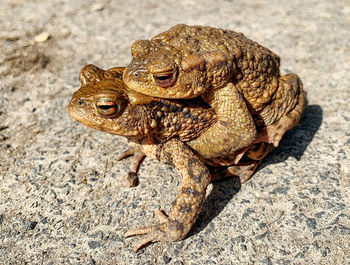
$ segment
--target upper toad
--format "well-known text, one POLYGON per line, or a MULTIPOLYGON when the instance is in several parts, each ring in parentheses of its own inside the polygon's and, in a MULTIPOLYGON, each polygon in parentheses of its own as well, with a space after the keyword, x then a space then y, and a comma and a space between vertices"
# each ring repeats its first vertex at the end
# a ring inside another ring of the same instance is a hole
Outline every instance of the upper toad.
POLYGON ((254 142, 265 142, 272 143, 277 146, 283 134, 297 124, 304 106, 305 98, 301 82, 297 75, 291 74, 280 76, 279 68, 280 64, 280 58, 268 49, 245 37, 242 33, 205 26, 189 26, 180 24, 154 37, 150 40, 139 40, 134 42, 131 49, 133 59, 124 72, 123 79, 126 85, 131 89, 150 96, 165 98, 193 98, 199 96, 213 108, 217 114, 218 121, 199 137, 188 144, 204 157, 208 158, 225 156, 250 145, 254 142))

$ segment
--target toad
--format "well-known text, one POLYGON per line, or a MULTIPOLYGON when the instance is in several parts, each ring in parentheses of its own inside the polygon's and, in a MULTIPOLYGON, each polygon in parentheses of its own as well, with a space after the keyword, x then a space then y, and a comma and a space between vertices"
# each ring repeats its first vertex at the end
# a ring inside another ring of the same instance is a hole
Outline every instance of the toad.
POLYGON ((159 224, 148 227, 133 229, 126 232, 125 237, 143 235, 142 239, 137 243, 134 249, 135 252, 148 243, 158 241, 174 241, 182 239, 186 236, 193 225, 199 214, 206 194, 206 188, 211 181, 230 176, 239 176, 243 183, 252 175, 259 163, 273 148, 273 144, 259 143, 252 145, 240 155, 238 160, 234 152, 230 157, 220 159, 212 159, 204 158, 188 145, 208 130, 217 120, 217 115, 211 107, 200 99, 182 100, 168 100, 147 96, 128 89, 121 78, 124 70, 122 67, 115 67, 105 71, 93 65, 88 65, 81 69, 80 76, 81 87, 73 96, 68 107, 69 114, 76 120, 89 127, 110 133, 127 137, 135 146, 120 155, 120 160, 128 155, 135 154, 135 160, 132 167, 131 172, 136 173, 141 158, 145 155, 162 162, 173 165, 182 176, 182 180, 177 197, 168 215, 159 210, 155 212, 160 220, 159 224))
POLYGON ((217 115, 217 121, 201 135, 187 144, 205 158, 222 157, 233 153, 254 143, 261 142, 272 143, 277 146, 285 132, 297 124, 304 106, 305 98, 301 82, 298 76, 293 73, 281 76, 279 70, 280 58, 270 50, 247 38, 242 33, 205 26, 190 26, 179 24, 149 40, 138 40, 133 43, 131 48, 132 58, 123 75, 124 82, 131 89, 149 96, 172 99, 187 99, 199 96, 214 109, 217 115))

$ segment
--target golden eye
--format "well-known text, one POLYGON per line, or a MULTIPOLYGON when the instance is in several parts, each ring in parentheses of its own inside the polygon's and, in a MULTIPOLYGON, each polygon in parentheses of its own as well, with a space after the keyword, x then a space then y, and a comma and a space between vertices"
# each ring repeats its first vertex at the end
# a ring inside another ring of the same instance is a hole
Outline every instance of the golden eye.
POLYGON ((159 86, 164 88, 169 87, 176 81, 176 72, 164 72, 166 73, 161 73, 153 74, 153 78, 156 84, 159 86))
POLYGON ((120 104, 119 104, 115 101, 111 99, 105 98, 101 98, 95 102, 95 106, 98 113, 103 116, 108 117, 112 117, 118 114, 120 110, 120 104))

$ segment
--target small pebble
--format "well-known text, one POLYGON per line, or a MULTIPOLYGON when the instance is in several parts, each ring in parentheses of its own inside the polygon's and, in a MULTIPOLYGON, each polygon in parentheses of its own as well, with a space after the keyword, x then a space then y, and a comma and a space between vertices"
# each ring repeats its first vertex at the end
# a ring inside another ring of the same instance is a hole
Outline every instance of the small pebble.
POLYGON ((42 33, 34 37, 34 41, 38 43, 41 43, 47 41, 49 39, 50 35, 48 32, 42 32, 42 33))
POLYGON ((316 219, 314 218, 309 218, 306 220, 306 224, 310 229, 315 230, 316 228, 316 219))
POLYGON ((90 241, 88 244, 88 245, 90 249, 94 249, 100 246, 100 243, 97 241, 90 241))
POLYGON ((38 222, 36 221, 30 221, 26 223, 25 228, 28 230, 34 230, 38 222))
POLYGON ((92 5, 91 10, 92 12, 99 11, 103 10, 104 8, 104 4, 102 3, 96 3, 92 5))
POLYGON ((158 259, 159 263, 162 264, 168 264, 171 260, 172 259, 167 256, 164 255, 158 259))

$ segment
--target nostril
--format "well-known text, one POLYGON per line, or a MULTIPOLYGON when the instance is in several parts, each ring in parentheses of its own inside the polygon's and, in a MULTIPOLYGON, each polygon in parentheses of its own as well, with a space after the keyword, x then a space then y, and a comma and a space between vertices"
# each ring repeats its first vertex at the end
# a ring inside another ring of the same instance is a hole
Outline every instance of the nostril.
POLYGON ((146 76, 148 73, 147 69, 143 69, 142 67, 141 70, 138 64, 137 66, 132 67, 129 71, 125 70, 129 73, 127 74, 132 80, 132 78, 139 79, 137 78, 142 78, 146 77, 146 76))

